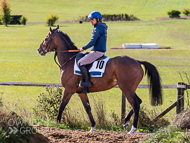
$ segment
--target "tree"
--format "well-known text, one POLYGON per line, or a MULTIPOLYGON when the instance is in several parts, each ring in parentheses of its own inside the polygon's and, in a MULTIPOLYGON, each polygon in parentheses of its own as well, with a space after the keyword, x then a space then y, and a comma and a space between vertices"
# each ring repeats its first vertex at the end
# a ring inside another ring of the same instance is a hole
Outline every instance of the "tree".
POLYGON ((11 18, 10 11, 11 13, 9 1, 7 0, 1 0, 1 9, 2 15, 0 17, 2 23, 3 23, 6 27, 8 23, 9 24, 11 22, 11 18))
POLYGON ((187 15, 186 16, 190 15, 190 9, 186 8, 183 10, 183 14, 187 15))
POLYGON ((180 17, 181 12, 178 10, 172 10, 168 11, 168 14, 170 18, 176 18, 180 17))

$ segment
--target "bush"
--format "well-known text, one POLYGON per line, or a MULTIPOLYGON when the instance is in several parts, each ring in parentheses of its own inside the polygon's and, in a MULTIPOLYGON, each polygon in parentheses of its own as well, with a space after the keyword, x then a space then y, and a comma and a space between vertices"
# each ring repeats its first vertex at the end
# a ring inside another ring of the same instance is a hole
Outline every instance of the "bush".
POLYGON ((10 24, 21 24, 20 21, 20 20, 22 16, 23 15, 11 15, 11 20, 10 24))
POLYGON ((57 15, 54 15, 50 14, 49 16, 45 18, 45 23, 49 24, 47 25, 49 26, 53 26, 55 23, 59 18, 57 15))
MULTIPOLYGON (((40 93, 37 100, 37 104, 33 109, 33 110, 36 120, 37 123, 42 123, 43 125, 47 123, 45 122, 48 121, 48 124, 52 122, 52 119, 54 122, 54 120, 58 114, 59 107, 62 97, 62 89, 54 86, 55 87, 46 87, 46 93, 40 93)), ((63 112, 62 117, 63 122, 66 128, 69 129, 69 128, 76 129, 80 129, 78 128, 84 129, 88 129, 88 124, 89 124, 88 120, 86 121, 82 120, 81 118, 77 118, 76 114, 77 114, 79 111, 81 115, 81 111, 72 110, 68 105, 67 105, 63 112)))
POLYGON ((168 11, 168 14, 170 18, 176 18, 180 17, 181 12, 178 10, 170 10, 172 11, 168 11))
POLYGON ((61 101, 62 95, 62 89, 58 87, 53 86, 51 87, 46 87, 46 89, 47 93, 40 93, 39 97, 38 95, 37 104, 35 108, 33 108, 33 110, 35 115, 40 117, 44 119, 50 118, 51 119, 55 119, 55 117, 56 117, 58 113, 59 107, 61 101))
POLYGON ((27 18, 24 16, 23 15, 20 19, 20 23, 24 25, 26 25, 27 18))
POLYGON ((176 125, 182 129, 190 129, 190 117, 189 119, 190 115, 190 108, 187 108, 186 110, 179 114, 177 114, 172 124, 175 125, 176 125))
POLYGON ((186 8, 181 12, 187 16, 190 15, 190 9, 186 8))

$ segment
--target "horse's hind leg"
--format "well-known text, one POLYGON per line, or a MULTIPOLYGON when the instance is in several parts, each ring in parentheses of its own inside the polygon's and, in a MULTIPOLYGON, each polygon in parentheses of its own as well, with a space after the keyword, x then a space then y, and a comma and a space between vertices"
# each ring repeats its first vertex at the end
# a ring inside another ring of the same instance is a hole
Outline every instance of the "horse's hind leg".
POLYGON ((91 130, 89 131, 94 131, 96 125, 92 114, 91 111, 91 109, 87 95, 88 94, 83 93, 79 93, 81 94, 78 94, 81 99, 81 100, 88 115, 91 122, 91 130))
POLYGON ((131 93, 126 90, 127 91, 123 91, 124 94, 128 100, 131 105, 133 109, 133 112, 132 109, 129 113, 129 117, 128 115, 129 118, 133 113, 134 111, 134 116, 133 125, 130 132, 128 133, 134 133, 136 131, 137 127, 138 118, 139 114, 140 104, 137 97, 135 93, 131 93))
MULTIPOLYGON (((125 118, 124 127, 127 131, 128 126, 129 126, 128 122, 129 122, 131 117, 133 114, 134 113, 133 108, 129 111, 129 112, 125 118)), ((142 100, 138 97, 136 93, 135 94, 136 96, 139 104, 143 103, 142 102, 142 100)))
MULTIPOLYGON (((133 111, 133 107, 129 112, 125 118, 125 122, 123 123, 127 123, 130 119, 134 112, 133 111)), ((140 105, 142 102, 142 100, 136 95, 138 94, 135 94, 140 105)))

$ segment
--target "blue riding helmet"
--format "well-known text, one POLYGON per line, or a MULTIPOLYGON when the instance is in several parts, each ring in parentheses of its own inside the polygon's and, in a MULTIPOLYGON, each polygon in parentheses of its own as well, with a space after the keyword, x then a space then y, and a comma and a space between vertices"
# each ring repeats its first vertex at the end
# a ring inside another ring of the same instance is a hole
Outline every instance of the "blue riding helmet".
POLYGON ((88 17, 88 19, 97 18, 102 19, 102 17, 101 13, 97 11, 94 11, 90 13, 88 17))

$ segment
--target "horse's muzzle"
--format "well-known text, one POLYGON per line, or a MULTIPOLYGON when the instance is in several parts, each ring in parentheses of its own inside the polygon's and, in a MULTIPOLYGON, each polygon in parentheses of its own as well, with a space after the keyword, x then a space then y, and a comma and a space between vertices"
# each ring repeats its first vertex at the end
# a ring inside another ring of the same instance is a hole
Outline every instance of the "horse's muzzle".
POLYGON ((41 47, 37 49, 38 54, 42 55, 40 56, 45 56, 46 53, 44 51, 41 47))

